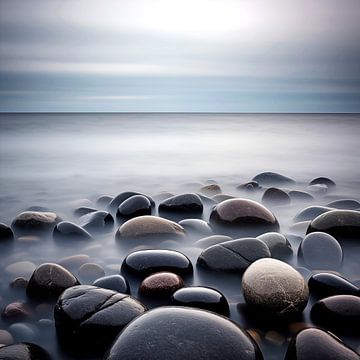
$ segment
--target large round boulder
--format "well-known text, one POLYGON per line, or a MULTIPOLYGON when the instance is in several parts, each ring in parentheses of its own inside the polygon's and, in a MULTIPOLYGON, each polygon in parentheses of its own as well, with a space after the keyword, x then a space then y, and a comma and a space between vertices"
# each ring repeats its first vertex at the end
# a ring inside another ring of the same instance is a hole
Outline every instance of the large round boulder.
POLYGON ((35 344, 29 343, 18 343, 16 344, 8 345, 0 348, 0 360, 50 360, 51 358, 49 354, 45 350, 39 346, 35 344))

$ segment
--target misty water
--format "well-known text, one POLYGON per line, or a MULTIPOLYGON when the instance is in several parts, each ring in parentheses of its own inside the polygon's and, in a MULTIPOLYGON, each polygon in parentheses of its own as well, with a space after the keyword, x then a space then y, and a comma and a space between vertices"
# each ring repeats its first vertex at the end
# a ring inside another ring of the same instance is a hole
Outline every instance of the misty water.
MULTIPOLYGON (((157 194, 164 191, 173 193, 196 192, 204 185, 216 182, 225 194, 261 201, 262 192, 246 193, 238 191, 235 186, 250 180, 257 174, 264 171, 276 171, 298 181, 288 189, 308 190, 308 181, 319 176, 328 176, 337 183, 336 189, 326 193, 316 192, 311 194, 316 198, 312 203, 296 201, 287 206, 269 207, 279 219, 281 233, 303 236, 306 228, 292 229, 293 218, 302 209, 310 205, 325 205, 335 199, 360 199, 360 172, 359 161, 360 115, 299 115, 171 114, 1 114, 0 122, 0 222, 10 225, 17 214, 32 206, 43 206, 54 211, 65 220, 79 222, 73 212, 76 207, 88 204, 94 206, 97 198, 102 195, 114 196, 125 191, 138 191, 154 197, 158 206, 157 194)), ((95 241, 80 245, 56 243, 50 238, 45 241, 27 243, 14 241, 11 245, 0 244, 0 308, 15 300, 27 301, 25 291, 8 288, 15 276, 5 271, 7 266, 20 261, 29 261, 37 265, 46 262, 55 262, 72 254, 88 254, 91 260, 104 268, 107 275, 118 273, 123 259, 131 249, 122 248, 115 240, 116 225, 113 231, 105 235, 96 236, 95 241)), ((184 242, 167 241, 153 244, 154 248, 178 249, 191 259, 195 269, 193 278, 185 279, 186 286, 201 285, 212 286, 223 292, 230 304, 231 310, 230 318, 246 329, 256 329, 261 336, 260 346, 266 359, 282 359, 291 335, 289 323, 260 321, 249 314, 245 306, 240 286, 241 277, 208 272, 196 269, 196 260, 202 249, 195 247, 193 243, 201 237, 190 234, 184 242), (284 340, 278 342, 267 340, 265 334, 274 329, 284 340)), ((35 329, 32 335, 15 337, 15 341, 31 341, 43 346, 56 359, 76 359, 63 351, 57 343, 54 326, 42 327, 37 321, 42 318, 52 319, 52 309, 47 312, 34 306, 35 315, 30 323, 35 329)), ((352 281, 360 280, 359 254, 360 247, 354 244, 343 246, 344 262, 339 272, 352 281)), ((350 346, 356 349, 360 344, 359 337, 347 335, 341 338, 350 346)), ((294 267, 298 266, 296 256, 299 240, 291 236, 290 241, 294 249, 294 257, 289 261, 294 267)), ((311 299, 300 321, 310 322, 309 311, 313 300, 311 299)), ((138 282, 131 280, 131 294, 137 297, 138 282)), ((210 205, 205 203, 204 220, 208 220, 210 205)), ((10 324, 0 319, 0 329, 8 329, 10 324)), ((153 307, 157 303, 146 303, 153 307)), ((310 272, 302 271, 308 277, 310 272)))

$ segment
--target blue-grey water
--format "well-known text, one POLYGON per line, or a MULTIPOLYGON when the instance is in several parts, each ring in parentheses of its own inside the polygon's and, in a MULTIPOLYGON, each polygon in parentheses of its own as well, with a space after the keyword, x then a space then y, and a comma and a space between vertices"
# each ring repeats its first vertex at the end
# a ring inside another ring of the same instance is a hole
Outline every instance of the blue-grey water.
MULTIPOLYGON (((235 187, 263 171, 275 171, 296 179, 293 189, 307 190, 307 183, 316 176, 328 176, 337 182, 336 190, 328 194, 314 193, 315 204, 324 205, 333 199, 342 198, 360 199, 360 168, 359 163, 360 115, 272 115, 204 114, 1 114, 0 120, 0 222, 9 224, 16 215, 30 206, 39 205, 53 209, 64 219, 76 222, 73 211, 77 204, 93 204, 99 195, 116 195, 124 191, 140 191, 152 196, 162 191, 174 193, 197 192, 202 185, 215 181, 221 186, 225 194, 244 197, 235 187)), ((51 261, 55 262, 67 255, 80 253, 89 255, 93 261, 103 266, 107 274, 117 273, 126 252, 115 245, 113 233, 97 239, 97 243, 79 248, 58 246, 51 242, 29 245, 17 244, 0 250, 0 304, 1 308, 12 300, 26 300, 25 293, 9 289, 8 284, 14 277, 3 270, 9 265, 21 261, 30 261, 36 265, 51 261)), ((216 287, 226 295, 231 305, 231 318, 245 328, 258 327, 247 319, 237 305, 243 301, 238 277, 209 276, 196 271, 193 278, 186 285, 201 284, 216 287)), ((302 230, 292 230, 293 218, 298 211, 311 204, 296 202, 285 208, 281 207, 271 209, 279 219, 282 232, 303 235, 302 230)), ((73 359, 59 353, 54 330, 41 330, 34 319, 30 325, 36 328, 32 340, 48 349, 55 359, 73 359)), ((286 349, 289 332, 287 328, 276 329, 285 340, 277 345, 263 337, 260 345, 267 359, 281 359, 286 349)), ((360 280, 358 252, 345 251, 345 259, 341 273, 352 280, 360 280)), ((173 246, 188 255, 194 263, 200 251, 189 243, 173 246)), ((360 343, 359 338, 349 337, 344 340, 355 349, 360 343)), ((261 194, 247 194, 246 197, 261 200, 261 194)), ((309 321, 309 305, 304 314, 304 321, 309 321)), ((0 321, 0 329, 8 329, 9 324, 0 321)), ((132 294, 137 295, 137 284, 132 284, 132 294)), ((30 340, 19 335, 16 340, 30 340)), ((297 267, 296 257, 290 262, 297 267)), ((296 253, 298 243, 292 243, 296 253)), ((258 333, 265 333, 268 329, 260 329, 258 333)), ((207 221, 208 211, 203 217, 207 221)))

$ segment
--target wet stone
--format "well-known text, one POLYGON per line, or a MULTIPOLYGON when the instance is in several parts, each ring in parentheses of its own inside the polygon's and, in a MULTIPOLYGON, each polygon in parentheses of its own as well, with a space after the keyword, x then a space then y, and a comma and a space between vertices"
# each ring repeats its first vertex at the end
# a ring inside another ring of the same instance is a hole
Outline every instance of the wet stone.
POLYGON ((336 185, 336 183, 332 180, 326 177, 319 177, 310 181, 309 185, 324 185, 328 187, 328 188, 335 187, 336 185))
POLYGON ((12 282, 11 280, 10 285, 9 283, 10 288, 14 289, 18 289, 18 290, 22 289, 26 289, 26 288, 28 284, 28 280, 22 277, 17 277, 19 278, 15 278, 12 282))
POLYGON ((110 203, 113 199, 113 197, 108 195, 101 195, 96 201, 96 205, 100 208, 104 209, 107 208, 110 203))
POLYGON ((264 242, 255 238, 244 238, 240 239, 237 239, 214 245, 202 251, 197 261, 198 266, 215 271, 242 273, 252 263, 260 258, 271 257, 270 250, 264 242))
POLYGON ((245 299, 248 305, 259 311, 263 312, 269 315, 276 315, 281 316, 294 315, 302 312, 308 301, 309 293, 307 284, 302 276, 293 268, 289 265, 281 261, 274 259, 260 259, 249 266, 245 272, 242 279, 242 287, 245 299))
POLYGON ((79 284, 77 278, 71 273, 60 265, 52 263, 45 263, 37 267, 30 279, 27 288, 27 295, 32 298, 37 299, 52 299, 58 297, 64 290, 68 288, 79 284))
POLYGON ((326 233, 320 232, 314 232, 307 235, 306 236, 301 243, 298 250, 298 257, 305 265, 311 269, 336 269, 340 267, 342 263, 343 255, 342 249, 338 241, 332 236, 326 233))
POLYGON ((234 199, 226 200, 216 205, 212 210, 210 216, 210 223, 214 229, 219 231, 220 233, 232 236, 257 236, 265 232, 274 231, 279 231, 279 223, 273 214, 264 206, 254 201, 246 199, 236 198, 234 199))
POLYGON ((73 255, 60 259, 58 262, 58 264, 71 271, 74 270, 78 270, 80 267, 82 265, 89 262, 91 260, 89 256, 85 254, 75 254, 77 255, 73 255))
POLYGON ((321 329, 315 328, 307 328, 299 332, 290 342, 286 353, 285 360, 355 360, 359 360, 360 356, 355 352, 344 344, 341 340, 330 333, 321 329))
POLYGON ((359 328, 360 314, 360 297, 351 295, 335 295, 320 300, 314 304, 311 310, 311 318, 314 323, 329 330, 337 331, 341 330, 346 332, 359 334, 360 330, 359 328))
POLYGON ((14 239, 14 235, 13 232, 10 227, 2 223, 0 223, 0 243, 5 241, 9 241, 14 239))
POLYGON ((258 184, 266 186, 277 185, 290 185, 295 183, 296 182, 292 179, 283 175, 277 173, 271 172, 264 172, 255 176, 252 180, 257 182, 258 184))
POLYGON ((79 226, 73 223, 67 221, 63 221, 56 225, 53 232, 53 236, 55 240, 62 241, 73 241, 71 240, 79 241, 83 241, 92 240, 92 236, 86 230, 79 226))
POLYGON ((126 200, 131 197, 135 195, 140 195, 144 196, 150 201, 152 209, 153 208, 155 207, 155 203, 153 199, 150 197, 140 193, 136 192, 124 192, 111 199, 113 200, 109 203, 108 208, 111 213, 115 214, 119 206, 126 200))
POLYGON ((360 212, 352 210, 332 210, 316 217, 310 224, 307 230, 307 233, 317 232, 318 231, 327 233, 335 237, 338 241, 341 240, 351 239, 358 240, 360 236, 360 212))
POLYGON ((360 288, 345 278, 335 274, 322 272, 312 275, 308 283, 309 288, 311 293, 318 297, 323 298, 335 295, 349 295, 360 296, 360 288))
POLYGON ((20 302, 14 302, 9 304, 4 308, 4 309, 1 315, 2 319, 5 319, 6 321, 13 322, 23 321, 26 320, 32 316, 32 315, 31 311, 27 304, 20 302))
POLYGON ((336 200, 327 204, 327 207, 329 207, 337 209, 351 210, 355 210, 360 208, 360 202, 356 200, 350 199, 343 199, 339 200, 336 200))
POLYGON ((119 332, 132 320, 146 311, 145 306, 135 299, 128 295, 115 292, 111 290, 85 285, 81 285, 67 289, 59 298, 54 311, 54 315, 57 334, 63 345, 68 345, 75 344, 78 352, 97 351, 103 352, 111 343, 119 332))
POLYGON ((87 281, 91 281, 91 282, 101 277, 105 276, 105 272, 103 268, 99 265, 95 263, 84 263, 79 269, 78 274, 80 278, 81 279, 87 281))
POLYGON ((244 183, 237 186, 236 189, 242 191, 254 191, 260 189, 261 187, 257 181, 250 181, 245 183, 244 183))
POLYGON ((6 273, 13 276, 22 277, 28 278, 32 274, 36 267, 32 262, 26 261, 21 261, 8 265, 5 269, 5 273, 6 273))
POLYGON ((210 185, 206 185, 202 187, 201 187, 199 191, 205 195, 210 196, 210 197, 219 194, 221 194, 222 191, 220 186, 217 184, 208 184, 210 185))
POLYGON ((49 354, 45 350, 39 346, 35 344, 29 343, 20 343, 16 344, 10 345, 0 348, 0 359, 3 360, 50 360, 51 358, 49 354))
POLYGON ((24 322, 18 322, 11 324, 8 329, 9 331, 13 336, 16 341, 24 341, 29 342, 33 341, 38 334, 38 330, 36 326, 30 323, 24 322))
POLYGON ((193 286, 191 287, 185 287, 178 290, 172 295, 171 300, 173 305, 200 308, 206 310, 212 311, 227 316, 229 315, 229 305, 224 295, 220 292, 218 290, 207 287, 197 286, 193 286))
POLYGON ((266 190, 263 195, 262 199, 262 203, 266 204, 279 205, 286 205, 290 204, 291 200, 288 194, 284 191, 280 189, 272 187, 267 189, 266 190))
POLYGON ((289 228, 289 231, 297 235, 299 235, 303 237, 306 233, 309 226, 311 222, 309 221, 303 221, 292 224, 289 228))
POLYGON ((211 206, 216 204, 217 202, 213 199, 201 193, 197 193, 196 196, 197 194, 200 198, 203 204, 207 206, 211 206))
POLYGON ((97 209, 88 207, 79 207, 74 210, 74 215, 78 217, 80 217, 87 214, 92 213, 97 211, 97 209))
POLYGON ((231 240, 233 240, 231 237, 223 235, 213 235, 201 239, 195 242, 195 246, 199 247, 200 248, 207 248, 213 245, 217 244, 231 240))
POLYGON ((126 280, 124 276, 120 275, 109 275, 111 276, 107 276, 101 277, 95 280, 92 285, 95 286, 102 288, 111 290, 116 291, 120 293, 128 294, 130 293, 130 289, 128 281, 126 280))
POLYGON ((151 215, 152 211, 152 207, 150 202, 148 198, 142 195, 135 195, 130 197, 121 203, 117 210, 116 217, 119 219, 128 219, 133 218, 139 216, 147 215, 151 215))
POLYGON ((112 216, 109 212, 105 211, 95 211, 80 217, 79 222, 82 228, 92 234, 97 233, 104 233, 108 232, 112 230, 114 225, 114 220, 112 216))
POLYGON ((310 194, 306 192, 295 190, 293 190, 288 193, 288 194, 290 198, 292 201, 307 202, 313 201, 315 200, 313 196, 310 194))
POLYGON ((329 211, 333 210, 333 208, 321 206, 310 206, 302 210, 295 216, 294 221, 298 222, 303 221, 310 221, 314 219, 318 216, 329 211))
POLYGON ((9 345, 13 343, 14 341, 13 336, 8 331, 0 329, 0 344, 7 345, 9 345))
POLYGON ((155 273, 145 278, 141 283, 139 287, 139 292, 142 296, 155 298, 159 297, 168 297, 172 295, 175 291, 183 287, 184 285, 183 279, 178 275, 174 273, 164 271, 155 273))
POLYGON ((179 226, 180 225, 184 228, 187 233, 191 234, 195 234, 204 236, 213 234, 212 228, 210 226, 206 221, 199 219, 184 219, 179 222, 179 226))
POLYGON ((148 312, 134 320, 118 337, 103 360, 185 360, 211 359, 234 360, 263 360, 262 355, 258 347, 248 334, 226 318, 204 310, 181 307, 161 307, 148 312))
POLYGON ((174 250, 164 250, 141 250, 133 252, 126 256, 122 264, 122 270, 138 276, 144 276, 155 272, 166 271, 172 272, 183 276, 192 274, 193 268, 190 260, 182 253, 174 250))
POLYGON ((268 247, 270 251, 273 258, 282 259, 286 259, 292 256, 293 255, 293 251, 291 245, 285 236, 279 233, 274 232, 271 232, 260 235, 257 238, 263 241, 268 247))

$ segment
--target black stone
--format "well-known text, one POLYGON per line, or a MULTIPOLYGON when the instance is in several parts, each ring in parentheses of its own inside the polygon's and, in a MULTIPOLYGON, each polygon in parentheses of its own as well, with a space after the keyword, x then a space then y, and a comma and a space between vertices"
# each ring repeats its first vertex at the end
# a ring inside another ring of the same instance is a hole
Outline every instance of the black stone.
POLYGON ((66 289, 79 284, 77 278, 71 273, 60 265, 52 263, 45 263, 36 268, 31 277, 27 286, 26 292, 29 297, 44 300, 42 299, 47 299, 56 298, 66 289))
POLYGON ((218 290, 207 287, 197 286, 187 287, 177 290, 172 296, 171 300, 173 305, 181 306, 194 307, 215 312, 227 316, 229 315, 229 305, 224 295, 220 292, 218 290))
POLYGON ((336 185, 336 183, 332 180, 326 177, 319 177, 310 181, 309 185, 325 185, 329 188, 337 186, 336 185))
POLYGON ((332 208, 321 206, 309 206, 302 210, 295 216, 294 221, 296 222, 313 220, 314 219, 318 216, 329 211, 333 210, 332 208))
POLYGON ((275 232, 270 232, 261 235, 257 237, 259 239, 263 241, 268 247, 270 251, 273 258, 282 259, 286 259, 293 255, 293 251, 291 245, 285 236, 279 233, 275 232))
POLYGON ((161 307, 148 312, 134 320, 118 337, 103 360, 191 360, 208 359, 237 360, 263 360, 262 354, 255 342, 238 326, 224 317, 215 314, 204 310, 181 307, 161 307))
POLYGON ((0 360, 50 360, 51 358, 49 354, 45 350, 39 346, 35 344, 29 343, 18 343, 16 344, 8 345, 0 348, 0 360))
POLYGON ((56 240, 62 241, 73 240, 91 240, 92 236, 86 230, 79 226, 73 223, 67 221, 63 221, 56 225, 54 229, 53 234, 53 238, 56 240))
POLYGON ((302 202, 309 201, 314 201, 314 197, 310 194, 306 192, 295 190, 293 190, 288 193, 288 196, 289 194, 291 200, 294 201, 298 201, 302 202))
POLYGON ((54 314, 56 329, 59 338, 64 345, 71 345, 71 349, 75 346, 79 352, 97 351, 102 352, 109 346, 119 332, 132 320, 146 311, 145 306, 135 299, 128 295, 97 287, 85 285, 80 285, 68 289, 61 294, 55 307, 54 314))
POLYGON ((79 207, 74 210, 74 215, 78 217, 80 217, 87 214, 98 211, 96 210, 98 209, 87 207, 79 207))
POLYGON ((159 204, 159 213, 161 216, 168 217, 172 219, 180 220, 184 218, 201 216, 203 212, 203 206, 202 202, 200 198, 197 194, 189 193, 185 193, 187 194, 176 195, 170 198, 166 199, 159 204))
POLYGON ((146 215, 151 215, 152 209, 151 203, 147 197, 142 195, 134 195, 123 201, 118 208, 116 215, 117 219, 128 219, 139 216, 146 215))
POLYGON ((342 199, 340 200, 336 200, 327 204, 327 206, 333 208, 338 209, 351 210, 355 210, 360 208, 360 202, 356 201, 358 200, 348 199, 342 199))
POLYGON ((226 242, 214 245, 204 250, 198 258, 197 263, 200 266, 207 269, 217 271, 241 273, 253 262, 261 258, 271 257, 270 250, 264 242, 255 238, 243 238, 241 239, 231 240, 226 242))
POLYGON ((126 256, 122 264, 122 270, 140 276, 148 275, 155 272, 164 271, 169 271, 183 276, 186 275, 192 274, 193 268, 190 260, 182 253, 174 250, 161 250, 141 250, 133 252, 126 256))
POLYGON ((109 212, 105 211, 96 211, 82 216, 79 220, 80 224, 84 229, 90 233, 101 233, 108 232, 112 230, 114 225, 114 220, 112 216, 109 212))
POLYGON ((187 233, 191 234, 195 234, 204 236, 213 234, 212 228, 210 226, 206 221, 199 219, 184 219, 179 222, 179 226, 180 225, 185 229, 187 233))
POLYGON ((155 203, 153 199, 150 197, 140 193, 136 192, 123 192, 112 199, 108 206, 109 211, 113 214, 115 214, 118 208, 122 202, 135 195, 142 195, 147 197, 151 204, 152 208, 156 207, 155 206, 155 203))
POLYGON ((257 182, 258 184, 263 185, 288 185, 293 184, 296 182, 294 180, 290 178, 280 174, 272 172, 264 172, 255 176, 252 180, 257 182))
POLYGON ((331 273, 318 273, 311 276, 308 283, 311 293, 315 295, 320 298, 323 298, 335 295, 349 295, 360 296, 360 288, 346 279, 338 275, 331 273))
POLYGON ((360 360, 360 355, 345 345, 341 340, 330 333, 317 328, 308 328, 300 331, 290 342, 286 353, 285 360, 356 360, 360 360))
POLYGON ((285 205, 290 204, 291 200, 288 194, 282 190, 277 188, 272 187, 272 188, 267 188, 263 195, 262 200, 263 203, 268 204, 281 205, 285 205))
POLYGON ((13 232, 10 227, 5 224, 1 223, 0 224, 0 242, 12 240, 14 239, 14 235, 13 232))
POLYGON ((121 275, 108 275, 110 276, 105 276, 97 279, 94 281, 92 285, 98 287, 115 291, 126 294, 130 294, 130 289, 129 284, 125 277, 121 275))

